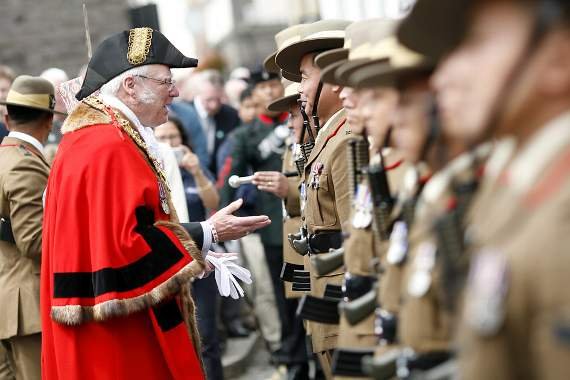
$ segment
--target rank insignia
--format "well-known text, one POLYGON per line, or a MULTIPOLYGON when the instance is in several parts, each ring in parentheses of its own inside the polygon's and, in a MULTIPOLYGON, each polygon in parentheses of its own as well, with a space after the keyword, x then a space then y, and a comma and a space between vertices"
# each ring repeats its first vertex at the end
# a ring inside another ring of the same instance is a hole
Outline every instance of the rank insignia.
POLYGON ((435 265, 436 255, 436 246, 431 242, 423 242, 418 248, 417 256, 415 257, 413 265, 413 272, 409 280, 407 290, 411 296, 419 298, 424 296, 430 289, 432 281, 432 271, 435 265))
POLYGON ((468 280, 468 285, 466 291, 466 319, 468 324, 479 334, 485 336, 491 336, 497 333, 503 324, 505 317, 505 300, 508 288, 508 279, 507 262, 505 256, 499 253, 487 249, 476 255, 472 265, 468 280))

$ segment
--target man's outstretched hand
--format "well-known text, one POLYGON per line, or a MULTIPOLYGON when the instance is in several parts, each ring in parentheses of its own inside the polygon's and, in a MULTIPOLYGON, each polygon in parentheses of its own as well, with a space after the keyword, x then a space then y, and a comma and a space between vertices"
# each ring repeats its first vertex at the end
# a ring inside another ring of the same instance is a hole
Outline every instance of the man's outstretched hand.
POLYGON ((208 219, 208 222, 212 224, 216 230, 219 242, 220 241, 236 240, 258 229, 271 224, 271 221, 268 216, 264 215, 243 217, 239 217, 232 215, 243 205, 243 200, 239 199, 231 203, 227 206, 221 209, 208 219))

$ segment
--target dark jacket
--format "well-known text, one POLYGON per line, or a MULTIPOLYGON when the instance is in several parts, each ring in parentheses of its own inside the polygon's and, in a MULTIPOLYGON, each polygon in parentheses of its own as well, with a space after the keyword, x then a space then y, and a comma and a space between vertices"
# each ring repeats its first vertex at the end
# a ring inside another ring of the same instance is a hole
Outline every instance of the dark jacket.
MULTIPOLYGON (((281 116, 283 117, 272 120, 265 117, 261 121, 258 117, 252 123, 238 128, 232 136, 233 150, 231 154, 231 168, 228 175, 245 176, 258 171, 281 171, 283 150, 285 149, 284 137, 278 135, 276 127, 285 121, 286 115, 281 116)), ((273 223, 259 231, 263 245, 282 246, 282 219, 283 215, 281 199, 269 193, 258 190, 255 203, 256 207, 255 213, 268 215, 273 223)), ((225 205, 234 200, 236 189, 231 188, 225 179, 220 193, 221 205, 225 205)))
MULTIPOLYGON (((212 154, 208 156, 207 161, 204 161, 205 165, 214 175, 218 172, 218 168, 215 157, 218 150, 229 133, 240 125, 240 119, 237 110, 230 106, 223 104, 218 112, 214 117, 216 128, 214 150, 212 154)), ((194 102, 186 103, 192 107, 184 107, 184 110, 192 109, 186 113, 187 117, 185 117, 184 123, 191 140, 192 139, 201 133, 203 137, 202 144, 195 143, 202 146, 200 147, 207 147, 207 138, 203 132, 200 118, 196 110, 194 102), (194 117, 190 116, 192 111, 194 112, 194 117)), ((177 112, 175 106, 179 112, 181 108, 174 105, 173 110, 177 112)))

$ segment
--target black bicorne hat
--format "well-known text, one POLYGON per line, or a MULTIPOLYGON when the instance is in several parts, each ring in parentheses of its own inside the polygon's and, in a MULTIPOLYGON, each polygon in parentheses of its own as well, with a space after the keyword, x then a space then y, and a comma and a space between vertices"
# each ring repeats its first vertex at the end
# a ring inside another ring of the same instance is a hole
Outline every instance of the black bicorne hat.
POLYGON ((146 27, 123 31, 113 35, 104 40, 96 49, 88 65, 87 72, 80 91, 75 95, 79 101, 90 95, 99 89, 106 83, 118 75, 134 67, 153 64, 160 64, 175 68, 182 68, 197 67, 198 59, 186 57, 160 32, 146 27))

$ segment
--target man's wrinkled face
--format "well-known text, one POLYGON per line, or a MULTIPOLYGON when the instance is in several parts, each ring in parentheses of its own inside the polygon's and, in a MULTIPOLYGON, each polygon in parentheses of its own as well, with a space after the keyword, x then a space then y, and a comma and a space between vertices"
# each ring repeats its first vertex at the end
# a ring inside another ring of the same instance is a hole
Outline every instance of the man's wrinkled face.
POLYGON ((290 115, 287 126, 289 129, 293 131, 294 141, 299 144, 301 136, 303 125, 303 121, 299 107, 295 104, 290 107, 289 111, 290 115))
POLYGON ((147 73, 143 76, 136 77, 135 86, 135 92, 140 105, 140 111, 137 116, 143 125, 149 127, 155 127, 164 123, 168 120, 168 110, 167 106, 172 103, 173 99, 179 95, 178 90, 174 84, 169 84, 172 80, 172 75, 169 68, 164 65, 149 65, 147 73))
POLYGON ((398 92, 393 88, 386 87, 382 88, 365 89, 360 91, 360 96, 359 101, 362 117, 365 127, 365 131, 370 141, 371 147, 374 151, 379 151, 382 147, 385 141, 386 135, 389 129, 392 125, 394 114, 398 99, 398 92))
POLYGON ((207 82, 202 84, 198 96, 205 110, 209 116, 213 116, 217 114, 221 107, 223 102, 223 97, 224 95, 223 88, 214 85, 207 82))
POLYGON ((254 95, 258 101, 263 110, 266 110, 267 106, 273 102, 277 99, 282 97, 284 93, 284 89, 282 84, 277 78, 272 80, 266 81, 256 84, 254 90, 254 95))
POLYGON ((346 112, 347 121, 349 124, 352 132, 359 135, 362 135, 364 130, 364 126, 362 118, 362 110, 359 104, 360 93, 359 91, 349 87, 344 87, 339 96, 342 102, 342 105, 346 112))
POLYGON ((531 15, 514 2, 500 1, 487 1, 474 10, 471 26, 464 42, 441 63, 432 79, 432 85, 436 92, 444 130, 453 138, 457 138, 469 143, 477 142, 482 138, 499 102, 503 102, 502 91, 508 84, 514 68, 521 56, 530 32, 531 15))
POLYGON ((425 158, 421 157, 422 151, 425 145, 429 131, 430 125, 430 121, 429 117, 432 97, 429 88, 428 77, 407 82, 400 91, 399 101, 394 116, 394 128, 392 134, 393 141, 395 146, 403 155, 406 161, 415 163, 425 158))
POLYGON ((313 62, 315 54, 307 54, 302 59, 300 65, 300 70, 302 79, 298 90, 300 95, 300 99, 305 103, 305 111, 308 115, 312 115, 317 90, 320 80, 320 70, 313 62))

